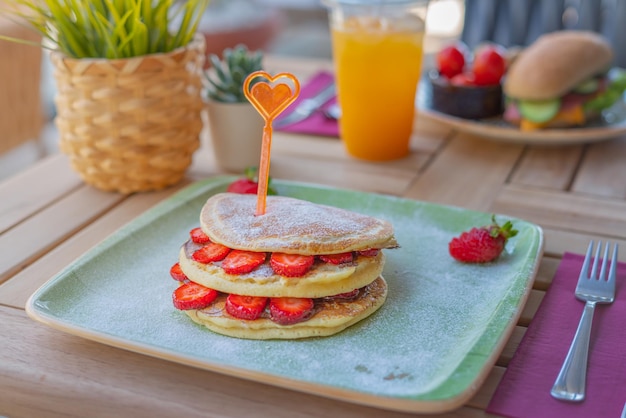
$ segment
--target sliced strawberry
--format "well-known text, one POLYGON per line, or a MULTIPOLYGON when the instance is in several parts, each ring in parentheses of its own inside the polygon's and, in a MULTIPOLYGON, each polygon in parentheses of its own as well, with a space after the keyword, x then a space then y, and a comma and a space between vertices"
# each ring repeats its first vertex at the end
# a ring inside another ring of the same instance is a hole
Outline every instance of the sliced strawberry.
POLYGON ((231 249, 223 245, 212 242, 210 242, 194 252, 192 255, 193 260, 206 264, 211 262, 223 260, 227 256, 231 249))
POLYGON ((309 256, 281 253, 272 253, 270 260, 270 265, 276 274, 289 277, 299 277, 305 275, 309 270, 313 264, 314 260, 314 256, 309 256))
POLYGON ((312 315, 314 306, 314 301, 310 298, 304 298, 285 297, 281 298, 271 298, 269 307, 270 309, 270 318, 272 321, 281 325, 289 325, 304 321, 312 315))
POLYGON ((257 252, 238 250, 232 250, 224 259, 222 263, 222 267, 227 274, 242 274, 249 273, 264 262, 266 258, 266 253, 262 252, 257 252))
POLYGON ((190 236, 192 241, 199 244, 204 244, 210 242, 210 239, 206 233, 204 233, 200 227, 195 227, 197 228, 193 228, 190 232, 190 236))
POLYGON ((378 255, 379 249, 373 248, 372 249, 362 250, 357 251, 358 254, 367 257, 373 257, 377 255, 378 255))
POLYGON ((268 301, 267 297, 244 296, 233 294, 229 294, 226 301, 225 308, 228 313, 233 316, 240 319, 253 320, 258 318, 264 311, 268 301))
POLYGON ((178 281, 183 282, 187 280, 188 279, 187 277, 182 270, 179 263, 178 262, 171 266, 170 270, 170 274, 172 278, 178 281))
POLYGON ((218 291, 193 282, 187 282, 178 287, 173 293, 173 303, 176 308, 181 310, 200 309, 207 307, 215 300, 218 295, 218 291))
POLYGON ((347 252, 345 253, 334 254, 326 255, 321 255, 320 258, 322 261, 336 265, 345 263, 349 263, 353 261, 353 252, 347 252))

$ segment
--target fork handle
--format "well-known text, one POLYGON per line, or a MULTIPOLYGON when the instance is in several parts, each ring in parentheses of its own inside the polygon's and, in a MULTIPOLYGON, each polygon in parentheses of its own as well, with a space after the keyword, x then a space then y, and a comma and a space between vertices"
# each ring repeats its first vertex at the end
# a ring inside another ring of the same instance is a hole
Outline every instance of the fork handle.
POLYGON ((595 304, 595 302, 586 302, 579 324, 564 362, 551 391, 551 395, 558 399, 570 401, 583 401, 585 397, 586 375, 590 336, 595 304))

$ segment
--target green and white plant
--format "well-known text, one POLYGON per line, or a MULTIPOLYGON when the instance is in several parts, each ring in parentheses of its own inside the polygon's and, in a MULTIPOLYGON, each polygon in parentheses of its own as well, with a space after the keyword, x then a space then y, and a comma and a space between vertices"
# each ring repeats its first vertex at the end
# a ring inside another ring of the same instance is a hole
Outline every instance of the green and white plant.
MULTIPOLYGON (((39 33, 43 39, 41 46, 59 51, 72 58, 101 58, 112 59, 136 57, 156 53, 166 53, 188 44, 195 35, 199 21, 210 0, 20 0, 12 0, 8 6, 0 6, 2 14, 26 24, 39 33)), ((26 43, 32 42, 0 36, 1 39, 26 43)))
POLYGON ((245 45, 238 45, 233 48, 228 48, 224 50, 222 60, 215 53, 209 56, 211 67, 205 74, 208 82, 206 91, 207 97, 218 102, 231 103, 237 103, 248 102, 243 91, 243 85, 246 78, 249 74, 263 69, 262 65, 263 55, 262 51, 249 51, 245 45))

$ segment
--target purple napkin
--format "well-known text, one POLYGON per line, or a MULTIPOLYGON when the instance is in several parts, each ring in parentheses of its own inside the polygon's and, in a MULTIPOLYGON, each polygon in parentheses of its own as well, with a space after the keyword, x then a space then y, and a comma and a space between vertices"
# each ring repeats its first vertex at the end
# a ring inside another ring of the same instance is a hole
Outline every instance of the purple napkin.
POLYGON ((551 397, 550 391, 566 355, 578 324, 584 305, 573 296, 584 257, 577 254, 565 253, 556 273, 552 283, 502 379, 488 407, 487 412, 507 417, 551 418, 556 417, 580 418, 599 417, 619 417, 626 399, 626 263, 618 263, 616 300, 610 305, 597 305, 595 310, 588 364, 586 398, 583 402, 576 403, 557 400, 551 397))
MULTIPOLYGON (((331 98, 321 109, 302 121, 279 128, 274 128, 278 131, 334 137, 339 137, 339 130, 337 121, 327 117, 323 114, 323 110, 336 103, 336 98, 331 98)), ((291 113, 298 105, 302 101, 313 96, 333 81, 333 74, 329 72, 320 72, 315 75, 302 86, 299 97, 283 112, 281 116, 285 117, 291 113)))

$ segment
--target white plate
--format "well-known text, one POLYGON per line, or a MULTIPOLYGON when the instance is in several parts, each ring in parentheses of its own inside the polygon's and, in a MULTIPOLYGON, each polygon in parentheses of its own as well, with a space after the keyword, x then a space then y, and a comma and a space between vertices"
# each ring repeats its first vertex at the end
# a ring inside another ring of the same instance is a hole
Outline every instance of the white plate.
POLYGON ((504 121, 499 117, 484 119, 473 120, 456 117, 433 110, 431 101, 432 89, 428 81, 422 80, 418 89, 417 108, 420 116, 445 124, 461 132, 469 133, 499 141, 538 145, 560 145, 596 142, 615 138, 626 134, 626 104, 622 101, 604 112, 600 120, 588 123, 584 128, 550 129, 528 132, 522 131, 504 121))

